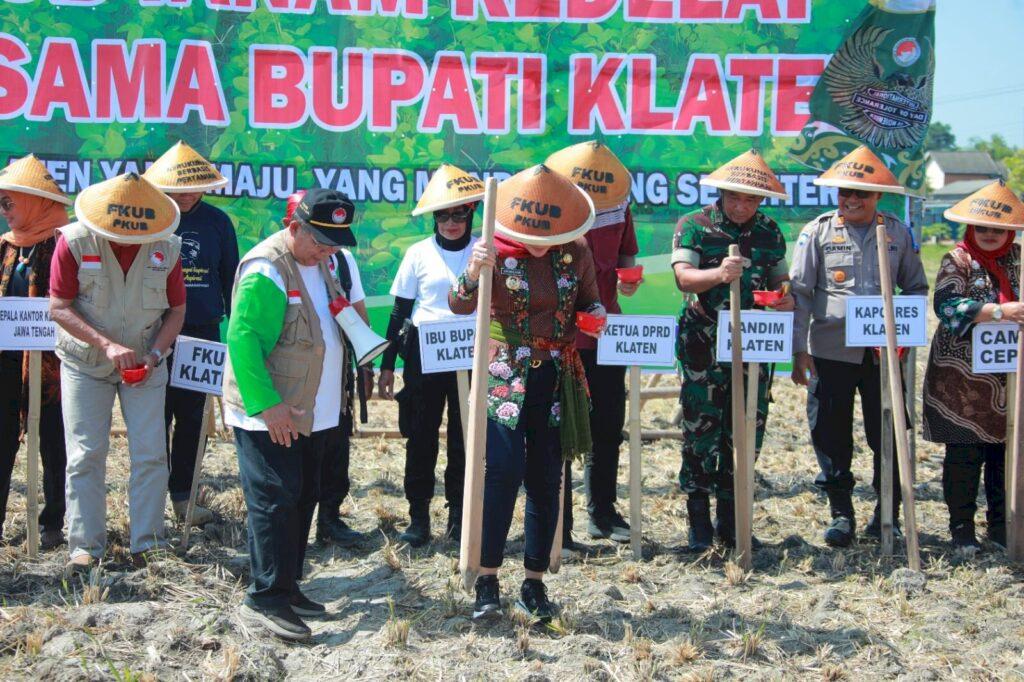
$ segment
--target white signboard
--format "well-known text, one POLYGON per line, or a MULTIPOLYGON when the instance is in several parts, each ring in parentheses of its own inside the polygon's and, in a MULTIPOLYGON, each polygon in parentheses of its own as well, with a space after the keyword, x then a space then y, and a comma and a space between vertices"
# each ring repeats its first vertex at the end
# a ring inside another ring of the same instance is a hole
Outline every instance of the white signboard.
POLYGON ((54 351, 56 342, 56 325, 51 320, 49 314, 49 300, 45 298, 11 297, 0 297, 0 350, 21 350, 54 351))
POLYGON ((1017 354, 1018 337, 1020 328, 1016 323, 981 323, 974 326, 972 334, 972 371, 977 374, 1010 373, 1018 371, 1017 354))
MULTIPOLYGON (((793 312, 757 311, 741 311, 741 328, 742 358, 743 362, 773 363, 792 361, 793 312)), ((718 316, 717 359, 718 363, 731 363, 732 358, 731 333, 732 335, 731 314, 730 310, 720 310, 718 316)))
POLYGON ((174 345, 173 362, 169 383, 174 387, 216 395, 222 395, 223 373, 226 361, 226 346, 221 343, 203 340, 180 335, 174 345))
MULTIPOLYGON (((846 345, 850 347, 885 347, 886 341, 882 296, 854 296, 846 298, 846 345)), ((896 336, 897 345, 903 347, 919 347, 927 345, 927 296, 895 296, 894 301, 896 336)))
POLYGON ((449 320, 425 323, 418 327, 422 373, 427 374, 472 369, 476 319, 475 315, 467 317, 460 317, 449 320))
POLYGON ((651 315, 622 315, 614 314, 607 316, 606 326, 597 343, 597 364, 602 365, 629 366, 661 366, 670 367, 675 365, 676 320, 673 316, 651 315))

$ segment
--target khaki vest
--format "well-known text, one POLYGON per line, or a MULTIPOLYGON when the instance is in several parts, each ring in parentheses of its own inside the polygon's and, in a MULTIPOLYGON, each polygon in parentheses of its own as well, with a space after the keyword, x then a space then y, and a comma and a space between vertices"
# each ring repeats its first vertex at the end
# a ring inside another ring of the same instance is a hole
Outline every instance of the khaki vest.
MULTIPOLYGON (((312 432, 315 402, 323 367, 325 348, 319 319, 293 257, 287 247, 285 239, 286 231, 281 231, 268 238, 249 251, 241 261, 235 277, 233 296, 237 295, 239 281, 238 274, 247 261, 263 258, 270 261, 282 277, 287 292, 300 291, 301 304, 288 304, 279 340, 264 362, 274 387, 284 403, 305 411, 301 417, 292 417, 299 432, 307 437, 312 432)), ((223 385, 223 399, 230 405, 244 412, 245 408, 228 354, 223 385)), ((321 263, 319 269, 328 288, 329 297, 333 299, 341 294, 335 278, 331 276, 325 264, 321 263)), ((341 399, 344 406, 346 372, 342 371, 341 399)), ((343 365, 346 360, 344 343, 342 343, 343 365)))
MULTIPOLYGON (((167 276, 179 258, 181 240, 173 235, 155 242, 142 245, 127 274, 123 273, 107 239, 97 236, 78 222, 59 229, 79 266, 78 275, 79 291, 71 306, 89 325, 112 341, 132 349, 139 358, 149 352, 162 323, 162 317, 169 307, 167 299, 167 276)), ((92 346, 72 336, 58 325, 56 352, 63 364, 89 376, 103 379, 115 372, 114 366, 100 348, 92 346)))

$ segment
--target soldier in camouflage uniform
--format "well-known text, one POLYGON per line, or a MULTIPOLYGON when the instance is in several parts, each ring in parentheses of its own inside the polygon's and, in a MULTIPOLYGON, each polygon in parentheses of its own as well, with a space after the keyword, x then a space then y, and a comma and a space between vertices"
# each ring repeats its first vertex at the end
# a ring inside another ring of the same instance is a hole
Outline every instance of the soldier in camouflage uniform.
MULTIPOLYGON (((753 290, 787 288, 786 242, 777 224, 758 210, 765 196, 785 196, 782 186, 757 154, 750 151, 705 179, 704 183, 722 188, 722 197, 715 203, 685 216, 678 222, 673 243, 672 264, 678 288, 685 293, 681 314, 677 349, 684 380, 680 400, 683 412, 682 463, 679 476, 681 488, 688 495, 687 507, 690 523, 689 548, 697 552, 709 549, 715 534, 725 546, 735 546, 735 526, 731 409, 731 368, 715 361, 718 312, 729 308, 730 282, 740 279, 742 309, 754 308, 753 290), (717 496, 717 524, 712 530, 709 495, 717 496), (739 244, 741 258, 728 257, 729 245, 739 244), (725 172, 738 166, 739 171, 725 172)), ((757 424, 757 447, 762 443, 768 407, 769 366, 760 366, 757 424)), ((787 291, 773 309, 783 311, 793 310, 794 301, 787 291)))

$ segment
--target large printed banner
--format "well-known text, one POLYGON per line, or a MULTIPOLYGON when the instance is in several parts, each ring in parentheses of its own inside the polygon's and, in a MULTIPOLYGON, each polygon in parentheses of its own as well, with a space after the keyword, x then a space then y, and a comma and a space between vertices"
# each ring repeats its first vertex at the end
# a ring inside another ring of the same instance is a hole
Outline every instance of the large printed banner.
MULTIPOLYGON (((357 258, 371 303, 381 303, 405 248, 431 231, 430 217, 413 219, 408 214, 437 164, 446 160, 481 176, 505 177, 565 146, 591 138, 604 139, 631 171, 641 257, 668 254, 673 226, 680 215, 714 199, 715 193, 699 186, 700 176, 751 147, 759 147, 789 190, 791 200, 766 202, 766 210, 794 237, 807 219, 834 204, 835 190, 812 185, 815 174, 786 155, 807 120, 809 98, 848 22, 862 9, 862 2, 787 0, 0 0, 0 162, 34 151, 69 193, 127 170, 141 169, 181 137, 217 164, 231 183, 212 200, 234 218, 243 251, 279 227, 285 198, 296 189, 319 185, 346 191, 357 203, 357 258)), ((627 313, 675 313, 677 298, 665 257, 648 260, 645 293, 626 302, 627 313)))

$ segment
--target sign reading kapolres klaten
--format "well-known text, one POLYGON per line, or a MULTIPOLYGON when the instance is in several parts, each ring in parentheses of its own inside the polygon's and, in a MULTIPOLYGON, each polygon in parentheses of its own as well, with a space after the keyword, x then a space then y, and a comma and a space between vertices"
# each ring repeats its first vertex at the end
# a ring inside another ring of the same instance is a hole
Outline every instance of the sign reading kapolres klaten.
MULTIPOLYGON (((861 4, 801 0, 0 0, 0 118, 5 124, 0 165, 33 151, 68 194, 125 172, 139 172, 181 138, 212 162, 228 181, 215 200, 234 219, 243 252, 280 225, 284 199, 298 189, 320 186, 345 191, 357 205, 358 260, 368 296, 386 294, 404 250, 431 229, 424 219, 408 217, 434 169, 442 162, 454 163, 478 176, 502 179, 538 163, 560 149, 590 139, 603 139, 629 171, 638 236, 643 255, 668 254, 673 226, 683 212, 715 200, 717 191, 700 185, 701 175, 756 146, 784 184, 789 199, 765 202, 773 217, 795 235, 803 223, 835 203, 835 189, 813 186, 815 173, 790 158, 786 149, 807 121, 811 93, 841 37, 836 29, 855 17, 861 4)), ((657 268, 650 264, 648 286, 656 286, 657 268)))

